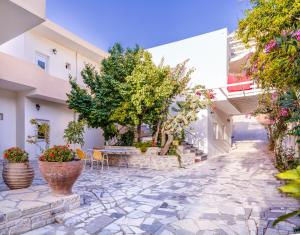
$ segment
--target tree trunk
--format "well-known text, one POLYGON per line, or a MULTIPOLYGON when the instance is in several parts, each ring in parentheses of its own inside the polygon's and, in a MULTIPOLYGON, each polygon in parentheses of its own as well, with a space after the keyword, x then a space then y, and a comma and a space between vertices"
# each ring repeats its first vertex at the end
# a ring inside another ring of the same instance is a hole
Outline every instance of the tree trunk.
POLYGON ((158 138, 160 130, 161 122, 161 121, 160 119, 157 125, 156 131, 152 139, 152 147, 157 147, 158 138))
POLYGON ((162 148, 165 144, 166 140, 166 134, 163 128, 161 131, 161 146, 162 148))
POLYGON ((269 150, 272 151, 275 149, 275 141, 273 137, 272 129, 270 125, 267 126, 267 127, 269 134, 269 150))
POLYGON ((140 127, 142 127, 140 123, 137 127, 137 142, 141 142, 141 137, 142 133, 140 132, 142 132, 142 128, 140 127))
POLYGON ((160 155, 165 155, 167 154, 172 143, 174 139, 173 135, 172 135, 168 133, 167 134, 167 141, 161 150, 160 155))

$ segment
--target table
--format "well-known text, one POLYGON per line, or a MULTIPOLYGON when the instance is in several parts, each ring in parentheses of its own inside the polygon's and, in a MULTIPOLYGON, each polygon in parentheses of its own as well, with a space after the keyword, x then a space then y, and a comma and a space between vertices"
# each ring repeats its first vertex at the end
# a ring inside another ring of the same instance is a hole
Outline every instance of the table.
MULTIPOLYGON (((129 162, 128 164, 128 158, 132 151, 131 149, 121 148, 113 148, 111 149, 88 149, 88 151, 98 151, 102 153, 107 155, 109 158, 109 155, 116 155, 121 158, 124 163, 125 161, 125 163, 128 169, 129 162)), ((119 161, 119 169, 121 165, 121 161, 119 161)), ((90 155, 92 161, 92 154, 91 156, 90 155)))

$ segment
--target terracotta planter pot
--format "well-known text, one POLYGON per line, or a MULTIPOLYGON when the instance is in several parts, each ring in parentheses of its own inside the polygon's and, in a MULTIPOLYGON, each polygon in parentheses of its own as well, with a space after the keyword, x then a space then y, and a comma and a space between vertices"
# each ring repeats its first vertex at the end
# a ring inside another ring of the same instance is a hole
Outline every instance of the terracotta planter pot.
POLYGON ((61 162, 55 162, 39 161, 39 168, 41 172, 42 175, 47 182, 51 189, 53 193, 65 195, 68 195, 72 193, 72 187, 75 182, 80 175, 82 171, 83 167, 83 161, 77 160, 79 161, 61 162))
POLYGON ((11 189, 18 189, 25 188, 29 187, 32 183, 34 176, 34 171, 33 169, 28 162, 24 163, 6 163, 4 166, 2 174, 4 182, 11 189))

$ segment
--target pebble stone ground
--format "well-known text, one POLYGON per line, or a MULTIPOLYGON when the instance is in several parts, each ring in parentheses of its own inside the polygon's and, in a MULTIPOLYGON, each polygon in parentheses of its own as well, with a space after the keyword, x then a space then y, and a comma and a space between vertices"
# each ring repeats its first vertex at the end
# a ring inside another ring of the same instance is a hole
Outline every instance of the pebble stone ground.
POLYGON ((218 235, 233 234, 263 234, 267 235, 280 234, 293 234, 294 229, 300 224, 298 218, 293 218, 272 228, 272 221, 280 215, 298 208, 298 201, 280 194, 276 188, 281 184, 273 177, 277 173, 272 164, 270 154, 265 148, 265 144, 261 142, 249 141, 237 143, 237 148, 226 155, 212 158, 186 169, 179 169, 171 172, 142 169, 111 168, 103 172, 95 170, 86 169, 74 187, 74 192, 81 195, 81 207, 56 218, 58 222, 26 233, 28 235, 45 234, 50 235, 55 234, 59 235, 68 234, 97 234, 101 235, 120 234, 155 234, 165 235, 214 234, 218 235))

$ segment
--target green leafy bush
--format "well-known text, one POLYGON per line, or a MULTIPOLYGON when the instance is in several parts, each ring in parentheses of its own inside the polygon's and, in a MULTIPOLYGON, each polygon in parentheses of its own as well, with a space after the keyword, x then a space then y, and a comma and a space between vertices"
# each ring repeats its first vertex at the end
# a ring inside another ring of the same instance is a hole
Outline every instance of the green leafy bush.
POLYGON ((152 142, 150 141, 146 141, 148 142, 142 142, 134 143, 134 145, 135 147, 140 149, 142 153, 145 153, 147 151, 148 147, 151 147, 152 146, 152 142))
MULTIPOLYGON (((300 197, 300 164, 297 168, 290 170, 277 174, 277 177, 280 179, 285 180, 288 182, 286 184, 280 187, 279 188, 280 191, 284 193, 286 193, 290 196, 298 198, 300 197)), ((297 210, 279 217, 273 222, 273 226, 277 225, 276 224, 289 218, 298 215, 300 215, 300 209, 298 210, 297 210)))
POLYGON ((3 157, 9 161, 7 162, 14 163, 21 163, 28 162, 28 153, 22 149, 18 147, 13 147, 4 151, 3 157))
POLYGON ((55 146, 46 150, 40 158, 40 161, 57 162, 66 162, 74 160, 74 155, 72 150, 68 148, 70 147, 68 145, 66 146, 55 146))
POLYGON ((85 129, 84 131, 85 123, 82 119, 81 121, 71 121, 69 122, 67 127, 64 131, 64 138, 68 144, 78 144, 81 146, 85 145, 84 144, 84 135, 85 129))

